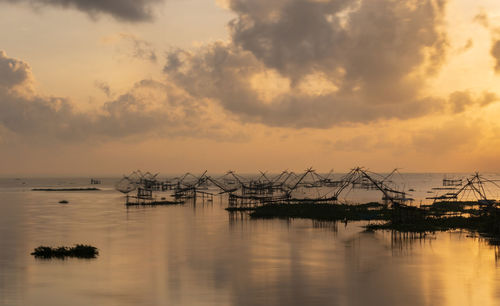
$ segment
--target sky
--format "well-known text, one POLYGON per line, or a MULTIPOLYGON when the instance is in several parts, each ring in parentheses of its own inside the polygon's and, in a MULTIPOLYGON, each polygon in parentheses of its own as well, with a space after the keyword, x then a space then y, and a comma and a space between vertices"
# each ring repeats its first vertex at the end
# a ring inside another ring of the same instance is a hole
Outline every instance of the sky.
POLYGON ((401 172, 500 172, 500 122, 500 3, 496 0, 179 0, 0 0, 0 176, 115 175, 126 174, 137 169, 164 173, 240 171, 245 172, 292 170, 301 171, 311 166, 320 171, 346 171, 355 166, 363 166, 375 171, 386 172, 398 167, 401 172))

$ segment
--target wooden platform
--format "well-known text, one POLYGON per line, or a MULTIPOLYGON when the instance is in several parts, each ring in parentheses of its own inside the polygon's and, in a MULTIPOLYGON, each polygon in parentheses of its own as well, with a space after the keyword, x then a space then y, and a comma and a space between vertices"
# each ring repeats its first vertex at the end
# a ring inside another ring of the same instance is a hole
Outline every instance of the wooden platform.
POLYGON ((184 201, 179 201, 159 200, 150 200, 148 201, 128 202, 125 203, 126 206, 155 206, 174 205, 181 205, 185 203, 184 201))

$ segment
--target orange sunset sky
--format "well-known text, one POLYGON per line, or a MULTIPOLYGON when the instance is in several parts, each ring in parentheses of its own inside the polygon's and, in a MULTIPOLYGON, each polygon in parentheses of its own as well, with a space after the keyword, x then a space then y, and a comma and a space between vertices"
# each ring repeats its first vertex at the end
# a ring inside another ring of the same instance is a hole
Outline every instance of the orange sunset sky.
POLYGON ((242 172, 300 170, 312 166, 321 171, 345 171, 358 164, 376 171, 389 171, 397 166, 403 172, 500 172, 500 2, 496 0, 473 1, 463 0, 133 0, 0 0, 0 176, 19 175, 106 175, 125 174, 136 169, 167 173, 235 170, 242 172))

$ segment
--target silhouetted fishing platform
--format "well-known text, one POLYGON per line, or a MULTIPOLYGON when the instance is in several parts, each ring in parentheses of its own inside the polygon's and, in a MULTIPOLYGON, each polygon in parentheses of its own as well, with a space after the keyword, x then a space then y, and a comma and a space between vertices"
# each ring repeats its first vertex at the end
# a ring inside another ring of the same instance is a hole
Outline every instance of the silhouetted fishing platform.
POLYGON ((159 199, 153 195, 153 190, 147 188, 147 186, 142 186, 137 189, 137 196, 129 196, 127 193, 125 205, 130 206, 154 206, 173 205, 177 205, 184 204, 184 201, 180 200, 175 200, 171 201, 163 197, 159 199))
MULTIPOLYGON (((138 202, 157 201, 153 193, 168 192, 176 201, 200 199, 205 202, 213 202, 214 196, 227 196, 229 208, 244 207, 253 207, 268 204, 297 204, 301 203, 316 204, 338 204, 341 198, 345 199, 352 189, 380 192, 381 196, 381 203, 387 206, 412 206, 413 199, 409 193, 412 189, 406 190, 395 183, 392 178, 397 173, 397 169, 386 175, 376 174, 358 166, 336 180, 332 176, 333 170, 328 175, 324 176, 310 168, 299 174, 286 170, 273 177, 264 172, 260 172, 260 176, 254 177, 246 177, 237 174, 233 171, 229 171, 221 177, 214 177, 207 175, 207 170, 198 176, 190 173, 178 177, 160 180, 158 174, 144 173, 136 171, 120 180, 116 185, 116 189, 126 194, 137 191, 135 198, 138 202)), ((425 199, 436 201, 463 201, 465 196, 473 194, 476 200, 483 204, 494 203, 486 194, 485 184, 493 184, 497 186, 495 182, 486 179, 478 174, 469 177, 448 179, 444 178, 440 187, 434 187, 426 193, 434 193, 434 195, 425 199)))
POLYGON ((408 191, 394 183, 393 176, 397 173, 397 169, 386 175, 376 174, 358 166, 336 180, 332 176, 332 171, 326 176, 321 175, 311 168, 299 174, 286 170, 273 177, 262 171, 259 176, 245 177, 230 171, 220 177, 209 176, 206 171, 199 176, 188 173, 179 177, 160 180, 157 174, 134 172, 117 183, 116 189, 126 194, 126 206, 145 206, 182 204, 186 201, 212 203, 215 196, 228 197, 226 210, 236 212, 248 212, 252 218, 307 218, 319 220, 348 221, 372 220, 385 221, 383 224, 370 225, 369 229, 392 229, 421 232, 438 230, 463 229, 488 233, 492 235, 500 235, 500 210, 498 201, 488 196, 488 187, 499 188, 495 181, 490 180, 477 173, 468 177, 456 178, 444 178, 440 187, 433 187, 426 193, 435 193, 426 199, 433 200, 432 204, 413 205, 413 199, 408 191), (346 198, 351 190, 377 192, 381 195, 380 202, 372 202, 364 204, 354 203, 348 204, 339 202, 340 198, 346 198), (171 200, 153 194, 168 192, 171 200), (132 191, 137 191, 135 196, 127 195, 132 191))

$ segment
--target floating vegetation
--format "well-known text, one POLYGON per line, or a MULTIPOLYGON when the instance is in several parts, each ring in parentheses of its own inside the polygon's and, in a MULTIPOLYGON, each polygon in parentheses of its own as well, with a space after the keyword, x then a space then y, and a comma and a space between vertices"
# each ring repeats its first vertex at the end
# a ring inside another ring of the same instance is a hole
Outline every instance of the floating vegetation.
POLYGON ((252 211, 256 210, 256 207, 252 207, 244 206, 242 207, 228 207, 224 209, 228 211, 230 212, 241 211, 252 211))
POLYGON ((390 207, 377 203, 371 203, 356 205, 332 204, 269 204, 257 207, 249 214, 253 218, 307 218, 316 220, 345 221, 371 221, 378 220, 387 222, 380 224, 371 224, 366 226, 367 230, 394 230, 402 232, 412 232, 421 233, 462 229, 477 232, 484 236, 498 240, 500 236, 500 209, 493 206, 481 205, 476 201, 454 202, 437 202, 433 204, 420 207, 404 206, 396 206, 390 207))
POLYGON ((99 254, 97 248, 89 245, 78 244, 73 247, 65 247, 63 246, 54 248, 46 246, 40 246, 35 249, 31 254, 37 258, 42 258, 47 259, 56 258, 63 259, 67 257, 80 258, 96 258, 99 254))
POLYGON ((95 188, 91 187, 93 188, 33 188, 32 191, 44 191, 57 192, 62 191, 60 192, 83 191, 100 191, 100 189, 99 188, 95 188))
POLYGON ((398 222, 390 221, 384 224, 373 224, 367 225, 367 228, 371 230, 378 230, 382 229, 395 230, 402 232, 415 232, 419 233, 428 232, 444 231, 462 229, 486 233, 489 232, 489 218, 479 217, 458 217, 434 218, 424 218, 410 222, 398 222))
POLYGON ((494 241, 498 241, 500 237, 500 219, 494 214, 487 214, 480 216, 466 217, 458 216, 434 218, 432 217, 427 217, 416 220, 401 222, 390 221, 384 224, 371 224, 367 226, 368 229, 375 230, 396 230, 402 232, 414 232, 421 233, 454 230, 466 230, 478 233, 485 237, 490 238, 494 241))
POLYGON ((391 210, 379 203, 370 202, 365 204, 356 205, 338 204, 269 204, 257 207, 249 214, 253 218, 307 218, 319 220, 330 220, 334 221, 343 220, 350 221, 373 220, 390 220, 391 216, 391 210))

